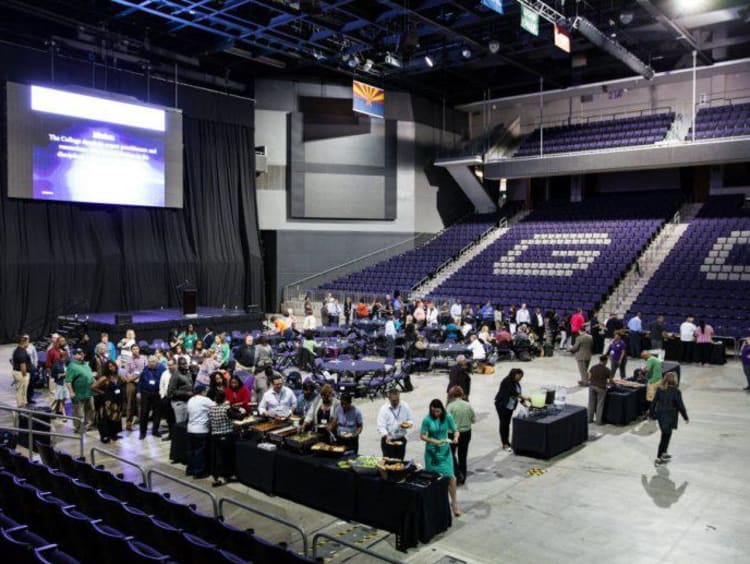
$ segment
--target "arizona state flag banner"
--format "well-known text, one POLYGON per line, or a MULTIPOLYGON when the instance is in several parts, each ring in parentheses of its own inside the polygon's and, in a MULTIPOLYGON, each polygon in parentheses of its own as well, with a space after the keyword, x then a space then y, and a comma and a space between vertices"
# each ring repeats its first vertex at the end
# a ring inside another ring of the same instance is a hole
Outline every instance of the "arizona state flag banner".
POLYGON ((353 111, 362 113, 379 118, 384 118, 384 103, 385 93, 383 89, 361 82, 353 80, 353 111))

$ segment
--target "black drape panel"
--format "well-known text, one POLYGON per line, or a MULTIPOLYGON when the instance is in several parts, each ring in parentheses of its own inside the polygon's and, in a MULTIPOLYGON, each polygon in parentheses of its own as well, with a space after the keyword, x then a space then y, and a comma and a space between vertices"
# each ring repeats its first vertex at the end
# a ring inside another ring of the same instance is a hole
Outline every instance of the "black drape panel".
MULTIPOLYGON (((0 196, 0 341, 10 341, 21 331, 42 334, 53 328, 57 315, 70 312, 127 310, 165 306, 174 307, 179 303, 175 285, 189 278, 198 288, 199 304, 237 306, 263 303, 263 265, 260 247, 254 184, 254 137, 252 127, 193 119, 186 116, 184 120, 184 207, 180 210, 101 206, 8 199, 5 185, 0 196)), ((7 176, 3 158, 0 182, 5 183, 7 176)))

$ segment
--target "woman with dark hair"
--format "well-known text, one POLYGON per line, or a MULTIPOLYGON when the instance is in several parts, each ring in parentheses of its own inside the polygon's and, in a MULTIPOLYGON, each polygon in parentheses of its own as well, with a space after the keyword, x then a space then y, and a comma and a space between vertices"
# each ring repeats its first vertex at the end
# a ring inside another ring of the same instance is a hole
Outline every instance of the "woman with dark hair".
POLYGON ((228 415, 230 405, 225 399, 224 393, 217 392, 215 396, 215 405, 209 407, 208 411, 211 438, 210 443, 211 454, 209 458, 211 465, 211 474, 214 478, 213 487, 223 485, 230 481, 234 473, 235 462, 235 438, 233 425, 228 415))
POLYGON ((233 374, 229 379, 229 383, 225 390, 227 403, 232 407, 237 407, 245 409, 246 413, 249 413, 250 409, 251 396, 250 391, 244 384, 241 379, 237 374, 233 374))
POLYGON ((122 408, 125 394, 122 381, 119 375, 117 365, 114 360, 107 360, 103 366, 101 373, 92 386, 94 393, 94 404, 96 412, 96 420, 101 442, 106 443, 120 439, 119 434, 122 430, 122 408))
POLYGON ((700 320, 694 334, 696 339, 697 358, 702 365, 710 362, 712 341, 714 334, 714 328, 710 325, 706 324, 704 320, 700 320))
POLYGON ((217 397, 220 395, 225 395, 225 385, 224 374, 220 371, 216 370, 211 374, 207 397, 215 402, 217 397))
POLYGON ((518 368, 512 368, 509 373, 501 382, 494 401, 500 424, 500 433, 503 451, 511 452, 511 447, 509 438, 511 419, 519 400, 524 404, 529 401, 528 397, 523 395, 520 382, 524 374, 522 370, 518 368))
POLYGON ((657 419, 661 433, 661 437, 655 461, 657 467, 668 462, 672 458, 667 452, 672 432, 678 425, 678 412, 683 418, 686 424, 690 422, 678 387, 677 378, 675 372, 669 372, 664 376, 661 387, 657 390, 650 409, 650 417, 657 419))
POLYGON ((349 326, 350 324, 352 309, 353 306, 351 297, 347 296, 344 301, 343 310, 344 315, 345 319, 345 325, 349 326))
POLYGON ((202 340, 198 339, 195 343, 193 349, 191 353, 191 362, 200 365, 203 360, 203 354, 205 346, 202 340))
POLYGON ((440 399, 432 399, 429 408, 429 413, 422 421, 420 433, 421 440, 425 442, 425 470, 449 477, 449 492, 452 510, 455 516, 461 516, 457 503, 457 483, 454 471, 451 444, 458 444, 459 438, 459 433, 452 416, 448 413, 440 399))

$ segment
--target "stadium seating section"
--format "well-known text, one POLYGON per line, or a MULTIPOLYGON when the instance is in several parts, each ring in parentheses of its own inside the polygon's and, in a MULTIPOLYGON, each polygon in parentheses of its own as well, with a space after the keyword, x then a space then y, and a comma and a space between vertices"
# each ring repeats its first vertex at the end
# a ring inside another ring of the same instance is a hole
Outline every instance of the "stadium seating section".
POLYGON ((519 157, 533 156, 540 154, 540 142, 543 142, 543 150, 545 154, 605 149, 620 147, 654 144, 664 139, 674 120, 675 114, 670 112, 636 117, 545 128, 542 134, 538 128, 524 140, 514 156, 519 157))
MULTIPOLYGON (((750 135, 750 103, 745 103, 700 109, 696 115, 695 126, 695 139, 706 139, 736 136, 750 135)), ((692 139, 692 127, 686 138, 692 139)))
POLYGON ((530 306, 565 313, 579 307, 590 309, 601 303, 663 224, 676 210, 681 199, 677 192, 664 192, 663 196, 649 199, 647 206, 642 205, 646 196, 639 194, 598 196, 581 203, 538 209, 511 229, 432 292, 431 298, 439 301, 453 299, 476 304, 487 302, 504 305, 526 303, 530 306))
POLYGON ((689 313, 713 326, 717 335, 743 337, 750 333, 750 210, 743 208, 744 195, 713 197, 702 209, 697 218, 692 221, 686 231, 631 307, 631 312, 639 311, 647 318, 660 314, 665 315, 667 326, 676 327, 689 313))
POLYGON ((356 300, 357 293, 370 294, 391 293, 396 289, 407 292, 422 279, 433 273, 445 262, 458 254, 461 250, 497 224, 498 214, 476 214, 462 222, 452 225, 421 247, 411 250, 369 267, 322 285, 320 289, 352 292, 356 300))
POLYGON ((44 463, 32 462, 25 456, 0 445, 0 547, 8 563, 51 562, 70 564, 103 561, 115 563, 164 562, 290 563, 312 562, 280 545, 273 544, 248 531, 239 530, 213 517, 199 513, 191 506, 173 501, 169 497, 125 480, 105 470, 42 445, 44 463))

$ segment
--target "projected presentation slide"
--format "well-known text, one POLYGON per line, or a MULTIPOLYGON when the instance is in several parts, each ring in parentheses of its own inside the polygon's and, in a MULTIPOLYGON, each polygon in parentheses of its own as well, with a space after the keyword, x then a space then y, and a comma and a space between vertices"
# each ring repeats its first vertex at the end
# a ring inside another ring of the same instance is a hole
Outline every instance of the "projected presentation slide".
MULTIPOLYGON (((67 91, 37 86, 19 87, 28 91, 16 100, 15 109, 20 116, 26 115, 26 122, 30 127, 12 132, 11 95, 9 90, 9 162, 16 173, 9 184, 9 195, 44 200, 158 207, 175 207, 168 188, 168 167, 176 164, 180 168, 178 176, 181 185, 181 158, 171 160, 167 154, 170 145, 178 147, 177 153, 181 155, 181 135, 177 141, 171 140, 168 128, 168 112, 163 109, 67 91)), ((181 206, 182 196, 179 186, 177 195, 181 206)))

